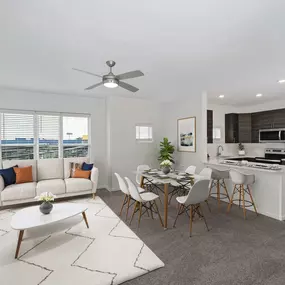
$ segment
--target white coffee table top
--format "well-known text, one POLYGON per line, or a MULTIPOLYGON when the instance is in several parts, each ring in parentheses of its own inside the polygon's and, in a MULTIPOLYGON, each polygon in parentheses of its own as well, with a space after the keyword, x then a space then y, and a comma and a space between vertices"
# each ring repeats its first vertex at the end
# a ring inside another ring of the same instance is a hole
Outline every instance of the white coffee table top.
POLYGON ((87 205, 75 203, 60 203, 58 204, 54 204, 51 213, 47 215, 45 215, 40 212, 39 205, 26 208, 19 211, 12 217, 11 227, 16 230, 23 230, 53 223, 75 216, 84 212, 88 209, 87 205))

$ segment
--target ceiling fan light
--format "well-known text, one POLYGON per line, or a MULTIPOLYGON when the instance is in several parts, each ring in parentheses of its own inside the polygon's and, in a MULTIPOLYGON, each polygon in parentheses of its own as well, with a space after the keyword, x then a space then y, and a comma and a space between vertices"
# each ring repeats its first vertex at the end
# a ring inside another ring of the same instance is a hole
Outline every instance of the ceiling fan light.
POLYGON ((105 79, 103 83, 105 87, 110 88, 114 88, 118 87, 118 81, 115 79, 105 79))

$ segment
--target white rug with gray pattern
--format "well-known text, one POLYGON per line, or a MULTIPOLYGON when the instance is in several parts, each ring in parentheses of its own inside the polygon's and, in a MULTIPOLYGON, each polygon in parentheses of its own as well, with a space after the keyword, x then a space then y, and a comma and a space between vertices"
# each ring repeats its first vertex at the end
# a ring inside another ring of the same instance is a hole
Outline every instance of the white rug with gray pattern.
POLYGON ((90 228, 88 230, 80 215, 48 226, 26 231, 18 259, 14 258, 18 232, 11 229, 10 224, 11 218, 18 209, 0 211, 0 279, 2 285, 39 285, 59 285, 63 284, 74 285, 108 285, 119 284, 164 266, 163 262, 136 236, 100 198, 96 196, 96 200, 88 199, 72 200, 72 202, 88 204, 87 216, 90 228))

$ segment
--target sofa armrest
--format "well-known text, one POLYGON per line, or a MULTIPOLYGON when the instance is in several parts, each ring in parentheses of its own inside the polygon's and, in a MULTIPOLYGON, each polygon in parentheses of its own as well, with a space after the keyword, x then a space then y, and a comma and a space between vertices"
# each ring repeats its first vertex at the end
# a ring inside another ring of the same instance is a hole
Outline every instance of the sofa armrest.
POLYGON ((0 206, 2 206, 1 194, 1 190, 2 192, 5 188, 5 186, 4 181, 2 176, 0 174, 0 206))
POLYGON ((90 180, 91 180, 93 184, 92 193, 96 193, 97 189, 98 182, 99 172, 98 168, 97 168, 93 166, 92 171, 91 169, 91 173, 90 180))

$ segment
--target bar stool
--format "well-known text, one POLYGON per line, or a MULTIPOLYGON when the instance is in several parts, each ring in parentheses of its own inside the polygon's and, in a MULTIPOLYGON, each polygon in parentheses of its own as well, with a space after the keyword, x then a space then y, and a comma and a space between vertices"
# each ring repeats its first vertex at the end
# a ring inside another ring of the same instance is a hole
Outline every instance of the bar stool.
POLYGON ((231 169, 229 174, 232 181, 234 185, 234 188, 230 202, 228 206, 227 212, 229 212, 233 203, 233 201, 239 201, 239 207, 241 207, 241 201, 242 203, 244 219, 246 219, 246 207, 254 206, 253 207, 255 212, 258 216, 257 210, 252 196, 251 190, 249 186, 253 185, 255 182, 255 175, 253 174, 245 174, 231 169), (251 201, 245 200, 245 194, 246 192, 249 196, 251 201), (239 193, 239 199, 233 199, 236 193, 239 193))
POLYGON ((221 200, 225 199, 229 199, 227 200, 230 201, 230 199, 224 179, 229 179, 229 170, 223 170, 213 169, 212 167, 212 180, 209 192, 209 197, 213 197, 217 199, 218 201, 218 205, 220 208, 220 204, 221 200), (221 186, 224 190, 224 193, 221 193, 221 186), (216 192, 212 192, 213 188, 216 188, 216 192))

